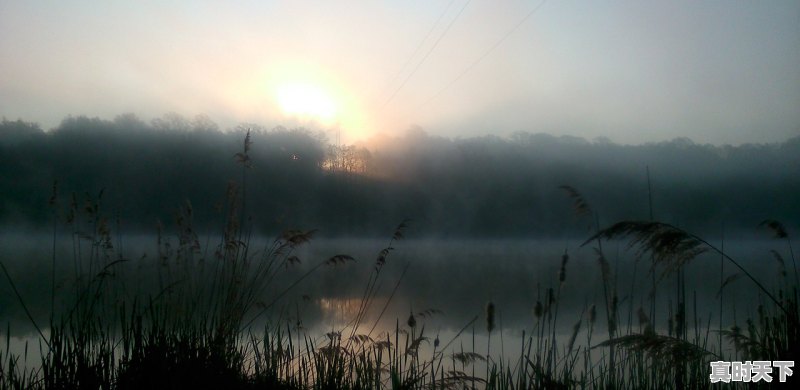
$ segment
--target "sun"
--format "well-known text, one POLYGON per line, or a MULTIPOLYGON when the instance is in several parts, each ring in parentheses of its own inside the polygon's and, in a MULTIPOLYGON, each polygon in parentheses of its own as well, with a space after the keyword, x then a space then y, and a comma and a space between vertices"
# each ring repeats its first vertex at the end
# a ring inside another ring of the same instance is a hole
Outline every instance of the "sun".
POLYGON ((316 120, 323 123, 332 123, 337 119, 338 107, 331 93, 319 86, 311 83, 297 82, 288 82, 280 85, 276 87, 275 96, 278 105, 286 115, 308 120, 316 120))
POLYGON ((264 121, 290 127, 299 126, 322 131, 342 142, 357 142, 365 139, 371 134, 374 124, 372 115, 365 109, 363 89, 357 81, 324 68, 318 64, 305 61, 288 60, 257 67, 248 72, 239 72, 230 86, 228 96, 228 104, 231 110, 248 121, 264 121))

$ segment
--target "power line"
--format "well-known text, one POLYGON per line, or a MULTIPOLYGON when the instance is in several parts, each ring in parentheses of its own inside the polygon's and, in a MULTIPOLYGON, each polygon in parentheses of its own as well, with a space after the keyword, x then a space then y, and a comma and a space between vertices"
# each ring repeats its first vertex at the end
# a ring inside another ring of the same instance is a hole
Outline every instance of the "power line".
POLYGON ((419 43, 416 48, 413 52, 409 57, 402 67, 400 71, 397 72, 390 82, 389 86, 393 85, 400 76, 405 71, 412 60, 420 50, 431 35, 438 26, 443 18, 449 10, 455 1, 456 0, 451 0, 444 9, 439 16, 434 24, 425 36, 419 43))
POLYGON ((467 67, 450 82, 422 104, 419 106, 424 106, 434 100, 458 81, 482 61, 492 52, 498 47, 511 35, 532 16, 545 4, 547 0, 543 0, 526 15, 504 35, 479 57, 467 67))
POLYGON ((421 60, 415 67, 412 71, 404 80, 387 100, 384 105, 384 107, 391 101, 417 71, 429 56, 449 30, 462 13, 467 6, 472 0, 468 0, 462 7, 456 15, 450 22, 445 29, 439 36, 432 46, 421 60))

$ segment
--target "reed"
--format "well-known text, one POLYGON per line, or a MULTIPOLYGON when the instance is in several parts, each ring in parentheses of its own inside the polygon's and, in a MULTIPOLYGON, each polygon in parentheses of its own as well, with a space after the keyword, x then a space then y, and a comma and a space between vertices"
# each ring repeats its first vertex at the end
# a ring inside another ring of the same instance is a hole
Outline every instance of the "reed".
MULTIPOLYGON (((344 326, 324 334, 311 334, 301 326, 300 314, 290 322, 283 307, 290 292, 312 274, 330 267, 356 266, 356 258, 340 253, 310 265, 283 288, 275 290, 276 281, 301 262, 296 250, 314 239, 315 230, 287 230, 259 249, 244 223, 249 144, 249 134, 237 159, 243 166, 242 183, 229 185, 218 242, 203 247, 192 223, 194 211, 188 202, 176 213, 174 242, 159 230, 154 274, 144 274, 157 282, 125 285, 119 276, 134 262, 115 250, 108 221, 102 214, 102 194, 85 196, 83 208, 74 194, 68 210, 75 277, 67 290, 75 293, 61 311, 55 311, 56 283, 51 282, 51 313, 48 326, 41 329, 2 261, 0 269, 40 338, 41 361, 30 365, 27 354, 11 352, 11 327, 5 329, 5 349, 0 348, 0 388, 66 389, 203 388, 257 389, 430 389, 483 388, 487 389, 574 388, 609 389, 710 388, 708 362, 712 360, 797 360, 799 343, 797 279, 791 279, 781 251, 769 252, 782 284, 770 290, 737 260, 700 237, 672 225, 655 221, 623 221, 601 229, 598 214, 575 188, 563 185, 582 223, 591 219, 589 237, 582 245, 592 245, 603 295, 585 303, 577 319, 558 312, 565 293, 572 289, 569 251, 558 260, 558 273, 540 281, 529 328, 524 328, 516 357, 492 354, 492 333, 500 333, 500 350, 504 349, 501 302, 490 301, 485 305, 486 354, 475 350, 477 314, 447 341, 425 329, 429 318, 444 314, 437 309, 410 310, 406 321, 396 320, 393 330, 375 333, 409 266, 405 266, 383 305, 375 308, 386 263, 408 227, 408 220, 400 223, 372 263, 354 314, 344 326), (696 296, 686 284, 687 267, 704 252, 713 252, 740 271, 726 278, 720 268, 720 292, 742 275, 766 298, 751 316, 726 328, 699 314, 696 296), (616 269, 603 250, 603 241, 625 239, 636 256, 651 260, 652 283, 674 283, 673 287, 660 286, 670 296, 664 320, 655 321, 655 295, 637 292, 633 282, 626 297, 617 288, 616 269), (605 312, 606 334, 597 333, 598 309, 605 312), (367 323, 368 313, 378 313, 375 323, 367 323)), ((771 219, 762 223, 788 244, 789 258, 794 259, 786 227, 771 219)))

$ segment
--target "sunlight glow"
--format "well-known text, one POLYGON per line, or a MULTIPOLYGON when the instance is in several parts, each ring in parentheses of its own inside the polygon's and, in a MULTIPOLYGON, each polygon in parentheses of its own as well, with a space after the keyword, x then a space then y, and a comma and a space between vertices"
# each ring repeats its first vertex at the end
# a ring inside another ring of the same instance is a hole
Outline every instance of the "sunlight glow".
POLYGON ((226 109, 240 118, 254 122, 264 122, 287 127, 304 127, 324 131, 332 142, 340 141, 348 144, 367 139, 374 131, 375 126, 362 101, 363 95, 358 83, 347 77, 313 63, 289 59, 279 62, 268 62, 238 71, 236 67, 229 73, 235 75, 227 82, 223 93, 226 109))
POLYGON ((308 83, 288 83, 276 87, 276 99, 280 107, 285 114, 302 118, 316 119, 324 123, 328 123, 332 121, 336 118, 337 110, 336 104, 328 92, 318 86, 308 83))

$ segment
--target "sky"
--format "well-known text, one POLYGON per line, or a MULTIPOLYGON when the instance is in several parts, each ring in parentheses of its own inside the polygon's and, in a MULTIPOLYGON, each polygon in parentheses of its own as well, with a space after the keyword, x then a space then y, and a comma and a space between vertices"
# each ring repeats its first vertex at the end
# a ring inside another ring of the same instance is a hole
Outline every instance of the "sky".
POLYGON ((430 134, 455 138, 493 134, 503 136, 522 131, 595 138, 606 137, 617 143, 635 144, 687 137, 701 143, 728 144, 781 141, 800 134, 800 1, 541 1, 537 0, 283 1, 0 1, 0 117, 38 122, 45 128, 55 127, 64 117, 83 115, 108 119, 127 112, 148 120, 173 112, 190 118, 203 113, 225 129, 243 123, 290 127, 303 126, 322 130, 346 143, 365 140, 379 133, 399 134, 416 125, 430 134))

